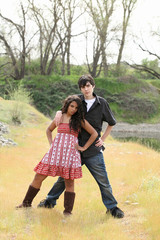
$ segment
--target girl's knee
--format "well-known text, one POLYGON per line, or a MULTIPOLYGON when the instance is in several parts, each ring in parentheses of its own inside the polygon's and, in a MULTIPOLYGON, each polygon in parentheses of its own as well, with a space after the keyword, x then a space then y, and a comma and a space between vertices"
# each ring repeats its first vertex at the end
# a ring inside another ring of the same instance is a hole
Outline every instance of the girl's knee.
POLYGON ((36 173, 34 177, 35 181, 36 180, 40 179, 40 174, 36 173))
POLYGON ((69 187, 73 186, 74 185, 74 181, 70 180, 67 180, 66 183, 68 186, 69 187))
POLYGON ((74 181, 69 179, 66 179, 65 182, 66 189, 73 189, 74 187, 74 181))
POLYGON ((34 179, 34 181, 42 181, 48 176, 46 176, 36 173, 34 179))

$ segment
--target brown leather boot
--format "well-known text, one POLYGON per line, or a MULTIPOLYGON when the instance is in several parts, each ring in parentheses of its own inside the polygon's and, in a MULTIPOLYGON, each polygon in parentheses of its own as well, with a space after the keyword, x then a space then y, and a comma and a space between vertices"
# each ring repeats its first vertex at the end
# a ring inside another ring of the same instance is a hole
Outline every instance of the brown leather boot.
POLYGON ((65 191, 64 194, 64 206, 65 210, 63 211, 64 215, 71 215, 71 212, 73 208, 75 197, 75 193, 73 192, 69 192, 65 191))
POLYGON ((22 205, 21 203, 18 207, 17 205, 16 208, 21 208, 25 207, 23 208, 31 207, 31 204, 35 196, 36 196, 40 189, 37 189, 30 185, 27 192, 25 197, 22 203, 22 205))

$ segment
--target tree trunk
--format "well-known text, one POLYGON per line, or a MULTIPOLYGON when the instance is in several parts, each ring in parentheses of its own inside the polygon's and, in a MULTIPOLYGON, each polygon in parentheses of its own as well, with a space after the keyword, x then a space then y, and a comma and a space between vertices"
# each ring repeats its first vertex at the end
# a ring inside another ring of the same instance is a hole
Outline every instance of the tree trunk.
POLYGON ((4 43, 8 53, 11 58, 13 67, 14 69, 14 73, 13 78, 16 80, 20 80, 21 78, 19 70, 17 65, 17 61, 11 48, 7 41, 4 37, 5 36, 0 35, 0 38, 4 43))
POLYGON ((105 78, 108 74, 108 67, 106 57, 105 47, 103 43, 101 50, 102 48, 102 63, 104 76, 105 78))
POLYGON ((127 29, 130 17, 134 7, 137 1, 138 0, 122 0, 123 12, 123 22, 122 33, 122 37, 121 39, 119 51, 117 61, 116 67, 116 71, 119 76, 120 73, 120 64, 122 57, 123 50, 125 45, 125 40, 127 32, 127 29))
POLYGON ((62 55, 61 62, 62 66, 61 67, 61 75, 64 76, 65 74, 65 57, 66 56, 62 55))

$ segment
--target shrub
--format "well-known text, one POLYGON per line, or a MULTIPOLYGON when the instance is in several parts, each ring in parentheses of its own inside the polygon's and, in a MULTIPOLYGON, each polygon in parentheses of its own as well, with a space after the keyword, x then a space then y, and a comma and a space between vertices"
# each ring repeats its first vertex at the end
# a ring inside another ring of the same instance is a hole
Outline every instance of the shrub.
POLYGON ((135 97, 129 94, 119 94, 118 98, 116 99, 118 100, 117 102, 120 107, 125 110, 125 112, 127 116, 127 118, 135 119, 139 121, 150 118, 151 117, 155 114, 156 114, 158 110, 157 106, 154 102, 154 101, 147 98, 141 98, 135 97))
POLYGON ((31 98, 25 88, 20 83, 17 88, 12 91, 9 95, 10 96, 10 100, 14 100, 14 102, 11 109, 10 113, 11 115, 11 119, 14 124, 21 124, 22 122, 22 120, 24 120, 26 115, 25 114, 25 103, 29 104, 30 102, 31 104, 31 98))
POLYGON ((63 100, 69 95, 76 94, 80 93, 79 92, 79 90, 76 84, 74 84, 68 80, 61 80, 63 81, 53 83, 48 85, 42 89, 43 88, 35 89, 37 90, 32 89, 31 91, 32 99, 33 97, 33 102, 37 109, 46 115, 52 117, 54 111, 55 111, 61 108, 63 100))
POLYGON ((118 77, 118 82, 121 82, 129 84, 130 83, 140 83, 140 81, 135 77, 131 75, 126 75, 128 76, 124 76, 118 77))

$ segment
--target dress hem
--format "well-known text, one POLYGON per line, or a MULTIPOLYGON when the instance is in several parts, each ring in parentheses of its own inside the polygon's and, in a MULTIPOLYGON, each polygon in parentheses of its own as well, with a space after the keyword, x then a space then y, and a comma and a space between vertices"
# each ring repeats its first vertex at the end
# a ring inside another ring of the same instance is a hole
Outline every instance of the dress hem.
POLYGON ((71 180, 75 179, 82 178, 82 171, 81 167, 75 168, 70 168, 60 167, 58 166, 45 164, 40 162, 34 169, 35 172, 39 174, 41 174, 47 176, 53 176, 51 177, 59 176, 65 179, 71 179, 71 180))

